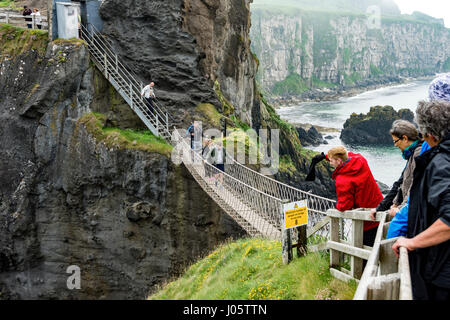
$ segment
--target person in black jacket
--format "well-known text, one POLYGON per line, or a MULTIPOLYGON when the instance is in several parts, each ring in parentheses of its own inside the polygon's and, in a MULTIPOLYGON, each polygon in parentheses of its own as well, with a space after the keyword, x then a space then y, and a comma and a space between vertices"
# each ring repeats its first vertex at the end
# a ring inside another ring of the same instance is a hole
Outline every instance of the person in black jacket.
POLYGON ((32 15, 32 10, 27 7, 28 6, 24 6, 24 11, 23 9, 22 15, 26 17, 25 21, 27 22, 27 27, 30 29, 32 29, 32 24, 28 22, 32 22, 31 13, 32 15), (29 17, 26 16, 31 16, 29 17))
POLYGON ((402 151, 402 155, 405 160, 407 160, 407 164, 398 180, 393 185, 387 196, 383 199, 377 207, 371 210, 371 218, 375 221, 375 213, 378 211, 389 211, 389 214, 393 217, 406 203, 409 197, 409 193, 413 179, 413 172, 415 168, 415 159, 420 153, 422 142, 419 138, 418 132, 413 123, 405 120, 396 120, 393 124, 390 133, 392 137, 394 145, 402 151))
MULTIPOLYGON (((407 238, 399 238, 392 248, 398 257, 399 247, 405 247, 409 252, 409 258, 413 295, 414 300, 450 300, 450 127, 450 94, 446 100, 433 101, 429 102, 421 101, 416 111, 416 121, 425 139, 431 148, 416 159, 416 167, 414 174, 413 182, 410 192, 410 202, 409 206, 407 238)), ((444 89, 450 88, 450 83, 444 89)))

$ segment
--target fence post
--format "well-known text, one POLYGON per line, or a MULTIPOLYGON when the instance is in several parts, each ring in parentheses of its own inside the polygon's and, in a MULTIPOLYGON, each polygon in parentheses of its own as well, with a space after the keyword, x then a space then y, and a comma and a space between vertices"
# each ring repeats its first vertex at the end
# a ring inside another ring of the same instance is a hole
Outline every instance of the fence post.
POLYGON ((307 225, 305 225, 297 228, 298 235, 297 244, 297 257, 307 256, 307 225))
POLYGON ((288 200, 283 200, 281 204, 280 213, 281 211, 281 228, 282 256, 282 260, 283 264, 287 265, 288 264, 292 261, 292 249, 291 234, 291 230, 289 229, 285 229, 284 212, 284 204, 288 203, 288 200))
POLYGON ((6 12, 6 22, 4 23, 9 24, 9 14, 10 13, 6 12))
POLYGON ((36 24, 35 15, 33 15, 32 18, 32 29, 36 29, 36 24))
MULTIPOLYGON (((330 241, 336 242, 340 242, 339 237, 339 218, 333 217, 331 217, 330 224, 330 241)), ((334 250, 330 248, 330 267, 335 267, 339 265, 340 260, 340 256, 339 251, 334 250)))
MULTIPOLYGON (((352 227, 352 246, 358 248, 362 248, 363 246, 363 233, 364 221, 358 220, 353 220, 352 227)), ((352 277, 356 279, 360 279, 362 275, 363 271, 363 259, 356 257, 352 256, 351 259, 351 269, 352 277)))

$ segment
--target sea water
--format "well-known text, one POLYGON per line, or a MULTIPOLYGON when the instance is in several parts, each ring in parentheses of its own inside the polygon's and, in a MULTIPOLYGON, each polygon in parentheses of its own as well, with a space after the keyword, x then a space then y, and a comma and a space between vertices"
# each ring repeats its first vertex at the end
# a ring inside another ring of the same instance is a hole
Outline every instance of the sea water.
POLYGON ((294 123, 308 123, 315 125, 331 128, 338 129, 338 132, 322 133, 324 137, 331 136, 331 139, 325 139, 329 144, 322 144, 316 147, 307 147, 310 149, 319 152, 326 152, 334 146, 343 145, 351 152, 360 153, 366 158, 368 162, 375 179, 384 183, 390 186, 400 177, 402 171, 406 165, 406 161, 402 158, 400 150, 393 146, 353 146, 347 145, 340 140, 339 136, 345 122, 352 113, 365 113, 369 112, 371 107, 379 105, 390 105, 397 111, 401 109, 407 108, 414 112, 417 106, 418 101, 427 99, 428 95, 428 89, 431 79, 417 80, 404 84, 368 91, 353 97, 346 97, 342 98, 337 101, 315 102, 302 103, 295 106, 283 107, 277 110, 277 112, 283 120, 294 123))

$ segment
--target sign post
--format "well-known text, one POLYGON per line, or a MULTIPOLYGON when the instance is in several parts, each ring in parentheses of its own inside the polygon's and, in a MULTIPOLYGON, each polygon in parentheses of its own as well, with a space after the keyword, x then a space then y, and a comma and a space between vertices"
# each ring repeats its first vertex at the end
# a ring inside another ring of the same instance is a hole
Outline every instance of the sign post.
POLYGON ((302 226, 307 225, 308 221, 307 208, 306 200, 303 200, 284 204, 284 229, 289 229, 296 228, 302 226))
POLYGON ((288 264, 292 259, 292 248, 297 247, 297 256, 300 257, 306 255, 307 242, 306 235, 306 230, 308 219, 307 201, 305 200, 298 201, 289 203, 285 200, 282 205, 282 213, 283 211, 282 220, 282 258, 284 264, 288 264), (291 238, 291 229, 293 229, 297 227, 298 233, 298 242, 296 245, 292 245, 291 238))

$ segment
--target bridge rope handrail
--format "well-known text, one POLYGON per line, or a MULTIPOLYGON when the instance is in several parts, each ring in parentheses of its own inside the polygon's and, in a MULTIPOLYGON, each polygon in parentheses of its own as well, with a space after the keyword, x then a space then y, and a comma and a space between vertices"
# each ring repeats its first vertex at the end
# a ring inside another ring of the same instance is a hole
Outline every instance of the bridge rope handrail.
POLYGON ((309 196, 323 200, 328 201, 332 203, 336 203, 336 200, 331 199, 317 195, 314 194, 310 192, 298 189, 294 187, 279 181, 269 176, 261 174, 261 173, 254 170, 253 169, 242 164, 238 161, 229 156, 227 156, 232 162, 232 164, 235 164, 241 167, 246 170, 250 171, 254 174, 256 174, 262 178, 267 180, 278 185, 296 192, 299 192, 305 195, 309 196))
POLYGON ((219 199, 218 203, 224 202, 227 208, 226 212, 232 216, 237 221, 241 221, 241 224, 251 236, 262 236, 273 239, 279 239, 281 226, 281 209, 282 201, 275 197, 249 185, 238 179, 222 171, 213 165, 209 163, 182 138, 178 130, 175 129, 171 139, 175 142, 175 154, 181 154, 184 163, 187 168, 209 195, 212 199, 219 199), (213 175, 215 182, 207 179, 213 175))
MULTIPOLYGON (((262 216, 270 216, 270 221, 279 231, 281 230, 282 210, 282 206, 287 199, 278 197, 272 193, 267 192, 253 183, 248 183, 249 179, 244 180, 234 174, 236 172, 229 169, 239 162, 235 161, 230 164, 229 163, 225 165, 225 171, 223 175, 234 182, 237 189, 244 187, 247 192, 253 192, 254 194, 246 200, 253 209, 262 216), (263 206, 254 202, 254 197, 258 201, 263 202, 263 206), (273 203, 265 202, 269 201, 273 203)), ((202 170, 206 171, 208 167, 208 170, 220 173, 217 168, 207 162, 202 155, 193 150, 187 142, 183 139, 181 137, 180 133, 175 128, 174 132, 176 132, 172 137, 173 142, 182 141, 182 150, 187 154, 191 154, 191 159, 188 159, 185 163, 186 166, 195 166, 197 163, 197 171, 202 170)), ((325 216, 325 205, 323 209, 308 205, 308 210, 311 214, 308 223, 309 227, 316 226, 325 216)), ((324 224, 315 231, 323 236, 328 236, 328 229, 327 224, 324 224)), ((306 198, 298 197, 292 201, 303 200, 306 198)), ((236 197, 242 196, 246 199, 246 195, 236 194, 236 197)), ((240 167, 245 170, 248 167, 243 166, 239 163, 240 167)), ((202 179, 205 179, 204 175, 202 173, 202 179)))
MULTIPOLYGON (((215 168, 212 164, 208 163, 200 154, 192 149, 191 148, 187 142, 183 139, 178 130, 175 129, 174 132, 175 140, 184 144, 183 148, 185 151, 187 146, 190 150, 189 149, 189 153, 193 155, 195 160, 190 163, 188 160, 188 164, 198 164, 204 165, 215 168)), ((272 195, 266 193, 256 188, 255 187, 245 183, 242 181, 226 172, 221 172, 223 175, 228 177, 234 181, 244 185, 250 189, 258 193, 281 203, 283 201, 282 200, 272 195)))

